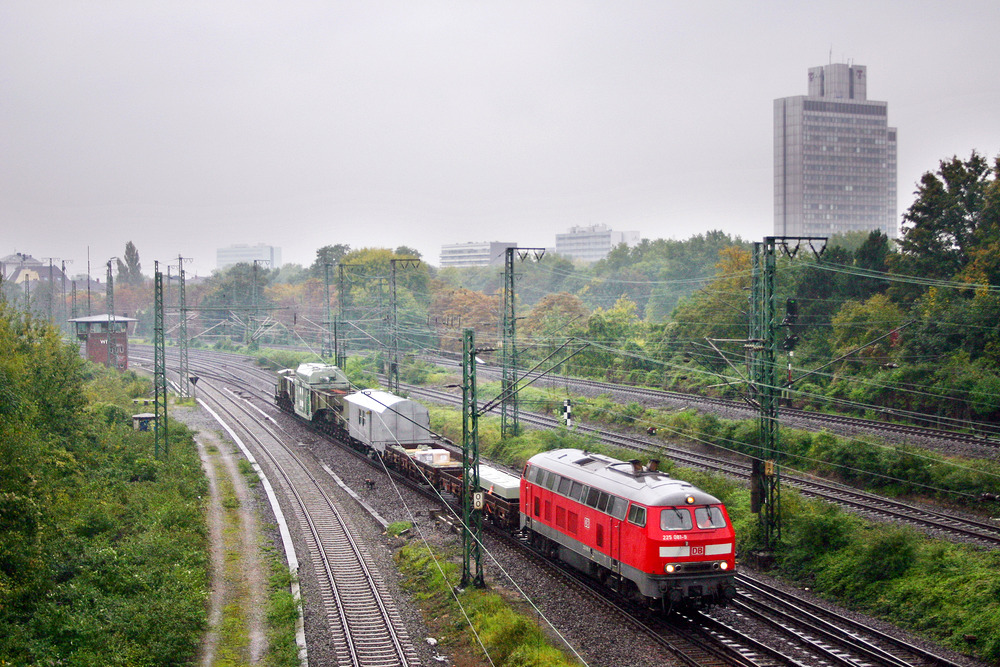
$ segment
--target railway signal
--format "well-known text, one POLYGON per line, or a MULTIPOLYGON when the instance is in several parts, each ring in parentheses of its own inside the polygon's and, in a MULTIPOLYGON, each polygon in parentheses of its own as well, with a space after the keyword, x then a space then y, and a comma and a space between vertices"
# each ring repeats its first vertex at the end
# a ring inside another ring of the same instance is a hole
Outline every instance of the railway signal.
MULTIPOLYGON (((776 312, 774 288, 778 247, 790 257, 794 257, 802 245, 806 244, 819 257, 825 249, 826 237, 765 237, 763 242, 755 242, 753 246, 749 336, 746 345, 750 366, 750 388, 752 401, 759 407, 758 432, 761 456, 753 458, 751 470, 751 511, 760 515, 766 550, 773 551, 780 539, 780 472, 778 444, 778 406, 780 389, 776 364, 776 312)), ((791 354, 799 338, 790 330, 798 318, 798 303, 789 297, 786 301, 785 319, 779 325, 789 327, 789 333, 781 347, 791 354)))

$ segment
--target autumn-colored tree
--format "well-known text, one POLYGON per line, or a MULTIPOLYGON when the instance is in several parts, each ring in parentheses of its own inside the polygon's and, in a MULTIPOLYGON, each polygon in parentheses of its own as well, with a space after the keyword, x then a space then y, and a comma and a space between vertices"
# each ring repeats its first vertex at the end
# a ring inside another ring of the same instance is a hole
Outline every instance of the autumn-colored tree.
POLYGON ((499 297, 461 288, 457 289, 449 289, 445 288, 435 292, 428 314, 428 326, 438 333, 439 347, 444 350, 460 354, 462 347, 462 330, 469 328, 473 328, 478 341, 495 341, 497 336, 500 308, 499 297))
POLYGON ((518 328, 519 337, 543 344, 553 339, 564 340, 569 337, 582 334, 585 330, 590 311, 586 308, 580 298, 566 292, 546 295, 533 307, 518 328))

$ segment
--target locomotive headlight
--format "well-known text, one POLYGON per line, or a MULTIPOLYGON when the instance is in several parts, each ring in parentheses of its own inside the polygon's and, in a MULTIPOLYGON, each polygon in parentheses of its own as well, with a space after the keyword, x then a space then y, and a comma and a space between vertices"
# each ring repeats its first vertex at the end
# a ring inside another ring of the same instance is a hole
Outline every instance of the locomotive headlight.
POLYGON ((723 570, 727 570, 728 568, 728 563, 725 561, 721 561, 719 565, 720 569, 723 570))
POLYGON ((675 568, 674 564, 666 564, 665 567, 665 571, 667 574, 671 574, 675 572, 675 568))

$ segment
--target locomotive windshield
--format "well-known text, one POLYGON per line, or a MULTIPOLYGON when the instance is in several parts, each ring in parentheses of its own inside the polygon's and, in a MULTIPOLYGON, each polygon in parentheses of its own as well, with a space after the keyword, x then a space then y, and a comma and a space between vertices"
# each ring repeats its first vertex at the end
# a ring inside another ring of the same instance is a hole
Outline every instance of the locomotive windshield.
POLYGON ((719 506, 703 506, 692 508, 685 507, 673 508, 664 508, 661 512, 661 530, 667 531, 684 530, 691 530, 695 523, 699 529, 714 529, 727 527, 725 518, 719 506), (694 522, 692 522, 691 508, 694 511, 694 522))
POLYGON ((661 530, 690 530, 692 527, 692 520, 690 512, 687 508, 664 508, 661 513, 661 530))
POLYGON ((705 507, 699 507, 695 508, 695 517, 697 525, 699 529, 709 529, 722 528, 726 527, 726 522, 723 514, 721 510, 718 506, 707 506, 705 507))

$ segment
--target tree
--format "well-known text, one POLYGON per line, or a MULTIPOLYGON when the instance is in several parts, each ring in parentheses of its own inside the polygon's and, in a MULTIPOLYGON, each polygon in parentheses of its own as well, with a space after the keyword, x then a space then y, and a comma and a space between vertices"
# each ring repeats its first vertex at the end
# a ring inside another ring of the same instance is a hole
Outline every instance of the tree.
POLYGON ((271 305, 267 296, 267 290, 274 272, 262 267, 256 267, 248 263, 239 263, 226 268, 224 271, 214 273, 207 281, 204 295, 199 306, 204 309, 201 317, 207 329, 229 319, 230 313, 241 320, 250 316, 256 307, 259 315, 270 314, 266 309, 271 305), (254 287, 256 283, 256 305, 254 301, 254 287))
POLYGON ((316 250, 316 259, 310 267, 309 271, 311 276, 321 279, 325 279, 325 264, 335 265, 342 261, 345 256, 351 252, 350 246, 346 244, 326 245, 316 250))
POLYGON ((523 333, 525 337, 540 340, 558 338, 562 339, 581 333, 585 327, 590 313, 579 298, 566 292, 546 294, 531 310, 525 318, 523 325, 518 328, 518 333, 523 333))
POLYGON ((495 295, 489 296, 479 292, 461 288, 456 289, 435 289, 433 300, 429 310, 428 323, 430 327, 438 332, 440 349, 458 353, 462 350, 462 330, 469 328, 475 329, 477 341, 488 341, 496 339, 500 308, 499 297, 495 295))
MULTIPOLYGON (((892 253, 888 237, 879 230, 875 230, 870 233, 864 242, 857 250, 854 255, 854 266, 863 271, 873 273, 887 273, 889 258, 892 253)), ((851 276, 847 286, 850 298, 865 300, 878 293, 885 292, 888 286, 887 280, 875 277, 851 276)))
POLYGON ((866 344, 867 346, 857 352, 853 359, 868 358, 883 364, 889 361, 890 354, 895 338, 884 338, 877 343, 868 345, 872 341, 899 327, 903 321, 902 311, 883 294, 877 294, 865 302, 847 301, 833 319, 833 344, 837 354, 842 355, 866 344))
POLYGON ((142 286, 145 280, 141 272, 141 266, 137 249, 132 241, 128 241, 126 245, 123 262, 120 258, 116 260, 116 267, 117 271, 116 282, 120 285, 127 285, 142 286))
POLYGON ((419 259, 423 258, 420 252, 408 246, 402 245, 395 249, 395 254, 400 257, 413 257, 419 259))
MULTIPOLYGON (((895 273, 934 279, 952 279, 959 275, 975 256, 977 247, 1000 239, 1000 204, 995 204, 995 181, 1000 172, 1000 157, 992 169, 985 158, 974 151, 966 162, 955 157, 941 161, 938 171, 924 173, 916 192, 917 198, 904 215, 903 235, 900 240, 900 254, 894 258, 892 267, 895 273)), ((892 294, 905 301, 913 301, 923 289, 911 285, 896 285, 892 294)))

